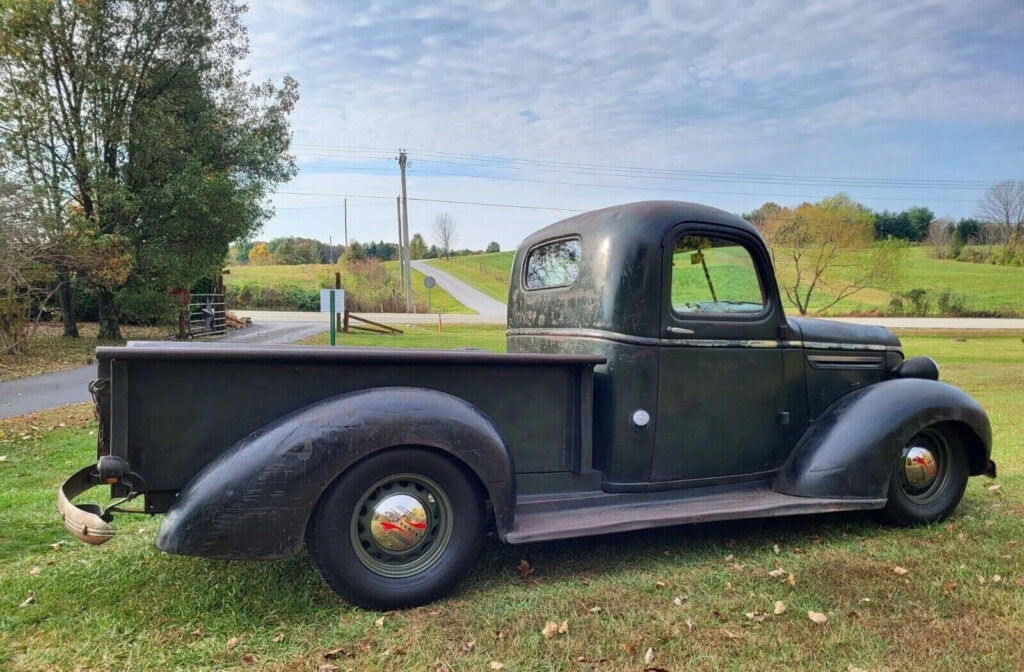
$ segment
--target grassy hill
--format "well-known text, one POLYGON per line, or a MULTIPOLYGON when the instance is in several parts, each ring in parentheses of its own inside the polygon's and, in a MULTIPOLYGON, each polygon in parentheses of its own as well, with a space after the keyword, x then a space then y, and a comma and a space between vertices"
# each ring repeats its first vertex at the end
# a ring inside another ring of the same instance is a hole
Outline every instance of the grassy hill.
MULTIPOLYGON (((946 290, 959 296, 965 309, 971 313, 990 313, 994 315, 1015 316, 1024 314, 1024 268, 935 259, 929 256, 930 249, 923 247, 912 247, 908 251, 898 280, 883 287, 865 289, 841 301, 826 311, 829 316, 862 313, 885 314, 893 294, 922 289, 928 291, 930 304, 929 314, 937 314, 937 295, 946 290)), ((498 300, 506 302, 514 251, 500 253, 454 257, 450 261, 429 259, 428 263, 448 272, 498 300)), ((812 312, 832 302, 832 296, 827 290, 816 292, 811 301, 812 312)), ((795 273, 792 266, 781 262, 776 270, 781 284, 795 273)), ((852 278, 856 269, 840 269, 835 276, 840 279, 852 278)), ((797 310, 783 298, 788 313, 795 314, 797 310)))
MULTIPOLYGON (((300 265, 242 265, 230 267, 230 274, 225 276, 225 283, 229 296, 229 305, 238 308, 296 310, 317 310, 319 305, 318 293, 320 289, 334 286, 334 274, 340 267, 324 264, 304 264, 300 265)), ((436 286, 431 293, 431 312, 470 314, 474 313, 441 288, 436 286)), ((423 275, 413 269, 412 283, 413 295, 418 309, 426 310, 427 291, 423 284, 423 275)), ((385 262, 384 267, 397 278, 399 271, 397 262, 385 262)))

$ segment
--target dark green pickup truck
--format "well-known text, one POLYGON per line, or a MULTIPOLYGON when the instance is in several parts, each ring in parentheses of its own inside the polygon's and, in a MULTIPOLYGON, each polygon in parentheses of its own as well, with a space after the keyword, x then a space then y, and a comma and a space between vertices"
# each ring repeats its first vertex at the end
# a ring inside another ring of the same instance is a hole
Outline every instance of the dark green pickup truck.
POLYGON ((289 346, 141 345, 97 349, 98 377, 92 386, 100 418, 99 461, 73 475, 57 494, 65 526, 84 542, 101 543, 112 537, 111 508, 73 504, 71 499, 94 485, 109 484, 115 497, 143 497, 145 513, 165 514, 155 544, 166 552, 229 559, 275 559, 299 553, 304 543, 321 575, 334 590, 357 605, 387 609, 424 603, 448 593, 470 568, 488 527, 504 542, 514 544, 685 523, 850 510, 877 510, 895 524, 912 525, 942 520, 958 505, 970 475, 994 475, 989 421, 981 407, 965 393, 938 381, 938 368, 930 358, 904 358, 898 338, 885 329, 785 317, 765 244, 750 223, 719 210, 687 203, 647 202, 600 210, 564 220, 532 234, 516 252, 509 292, 507 354, 289 346))

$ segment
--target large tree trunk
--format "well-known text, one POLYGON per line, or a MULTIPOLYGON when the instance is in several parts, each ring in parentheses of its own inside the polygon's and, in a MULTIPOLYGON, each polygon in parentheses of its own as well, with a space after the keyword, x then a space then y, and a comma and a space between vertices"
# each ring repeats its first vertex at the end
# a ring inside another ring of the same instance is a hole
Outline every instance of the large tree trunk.
POLYGON ((99 331, 98 336, 100 340, 118 341, 123 340, 121 334, 119 322, 119 310, 114 298, 113 293, 108 290, 99 290, 98 295, 99 331))
POLYGON ((63 321, 64 333, 64 337, 79 338, 79 333, 77 327, 77 316, 73 289, 71 285, 71 277, 70 270, 65 266, 62 265, 57 268, 58 281, 60 282, 59 297, 63 321))

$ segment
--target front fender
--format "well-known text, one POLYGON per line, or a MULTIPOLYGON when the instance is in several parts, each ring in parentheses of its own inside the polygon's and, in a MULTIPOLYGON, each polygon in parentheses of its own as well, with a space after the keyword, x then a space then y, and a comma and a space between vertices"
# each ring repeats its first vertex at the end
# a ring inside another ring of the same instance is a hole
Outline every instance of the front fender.
POLYGON ((932 380, 907 378, 881 382, 845 395, 833 403, 814 421, 783 464, 776 482, 776 490, 785 494, 810 497, 885 498, 894 461, 902 447, 922 428, 940 422, 956 423, 965 439, 973 475, 984 471, 991 454, 991 427, 986 413, 972 397, 950 385, 932 380))
POLYGON ((155 545, 163 551, 179 554, 230 559, 273 559, 292 555, 300 551, 308 518, 320 497, 336 477, 361 458, 391 447, 424 446, 449 454, 466 465, 480 480, 492 503, 499 534, 512 527, 515 501, 513 461, 495 425, 478 409, 462 399, 435 390, 406 387, 390 387, 365 390, 332 397, 284 416, 238 442, 199 472, 180 493, 160 526, 155 545))

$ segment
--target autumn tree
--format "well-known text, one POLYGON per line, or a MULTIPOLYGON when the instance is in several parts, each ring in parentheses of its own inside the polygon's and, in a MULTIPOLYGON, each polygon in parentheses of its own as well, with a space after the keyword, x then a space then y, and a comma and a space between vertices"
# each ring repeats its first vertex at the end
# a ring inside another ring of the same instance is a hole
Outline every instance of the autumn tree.
POLYGON ((260 241, 255 243, 249 248, 248 257, 248 262, 253 265, 269 265, 274 263, 273 255, 269 252, 269 245, 265 242, 260 241))
POLYGON ((1016 181, 1008 180, 994 185, 988 190, 979 203, 978 214, 982 220, 997 228, 1002 235, 1004 246, 1004 258, 1008 260, 1014 257, 1024 232, 1024 181, 1016 181))
MULTIPOLYGON (((40 206, 52 216, 62 237, 73 240, 76 251, 112 255, 113 264, 90 265, 102 272, 79 271, 97 291, 101 339, 120 339, 119 301, 125 292, 145 291, 163 296, 170 287, 187 286, 217 271, 231 242, 254 233, 270 215, 267 198, 273 187, 294 175, 288 118, 298 94, 295 82, 252 84, 238 67, 247 54, 247 36, 241 17, 244 7, 233 0, 103 0, 91 3, 66 0, 30 0, 0 5, 0 147, 31 184, 40 206)), ((65 288, 73 266, 56 268, 65 288)), ((63 308, 73 314, 69 291, 61 295, 63 308)))
POLYGON ((870 211, 842 193, 813 204, 805 203, 793 209, 773 205, 769 212, 752 219, 757 222, 769 247, 780 285, 786 298, 804 315, 809 312, 812 300, 816 300, 817 311, 821 312, 864 289, 892 281, 897 275, 906 244, 893 240, 874 242, 874 217, 870 211))
POLYGON ((452 249, 457 238, 454 218, 448 212, 440 212, 435 218, 433 226, 434 236, 436 242, 445 258, 450 259, 452 249))

